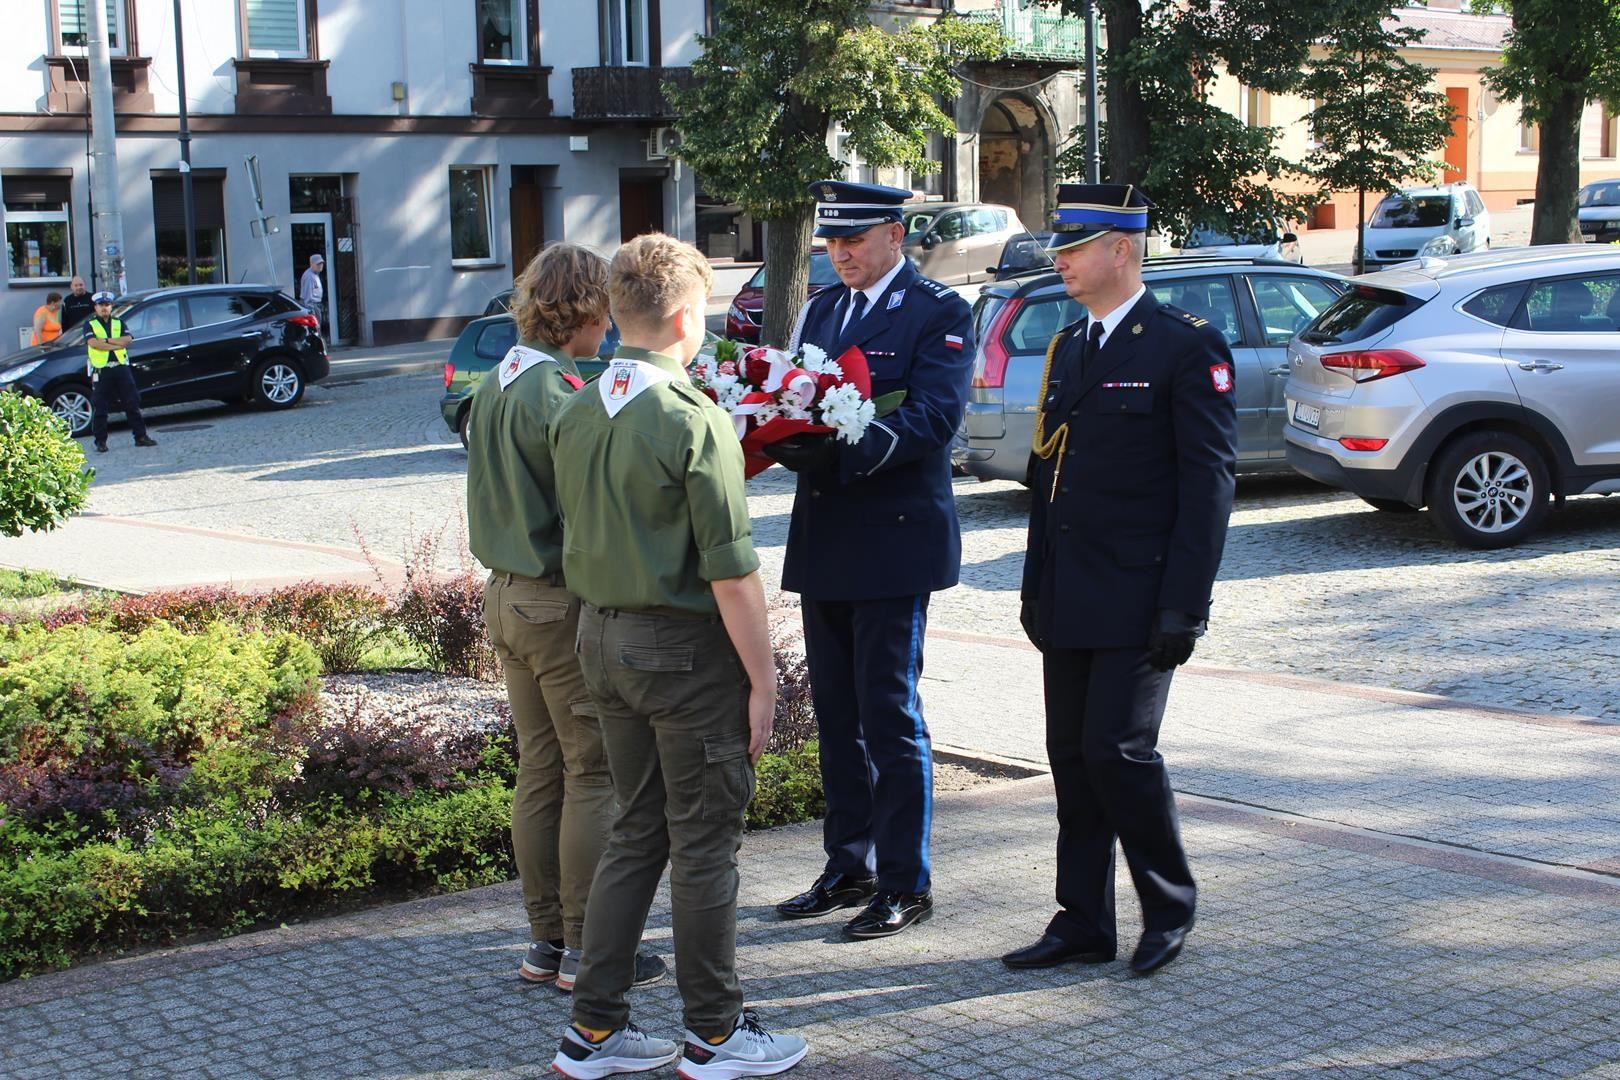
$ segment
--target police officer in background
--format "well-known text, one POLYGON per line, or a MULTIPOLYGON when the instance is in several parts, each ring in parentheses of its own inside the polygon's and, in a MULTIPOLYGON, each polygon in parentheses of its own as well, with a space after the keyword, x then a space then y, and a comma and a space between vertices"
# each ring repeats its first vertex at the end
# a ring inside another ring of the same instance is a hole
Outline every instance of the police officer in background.
POLYGON ((1048 752, 1057 799, 1057 913, 1038 942, 1002 957, 1009 967, 1024 968, 1112 961, 1116 951, 1113 847, 1118 838, 1142 904, 1144 932, 1130 966, 1144 975, 1175 959, 1194 920, 1196 889, 1180 837, 1171 785, 1156 742, 1174 668, 1188 660, 1205 626, 1233 499, 1236 431, 1232 360, 1223 336, 1201 318, 1158 302, 1141 281, 1149 201, 1128 185, 1060 185, 1051 250, 1068 294, 1087 308, 1087 316, 1058 332, 1048 349, 1034 449, 1037 456, 1022 591, 1021 622, 1043 657, 1048 752))
POLYGON ((954 291, 917 273, 902 255, 901 205, 912 193, 896 188, 825 180, 809 188, 818 201, 815 235, 826 240, 830 260, 845 287, 824 290, 806 304, 794 344, 816 344, 834 358, 858 346, 870 366, 874 396, 902 389, 907 395, 897 411, 874 422, 854 446, 824 435, 787 440, 765 450, 799 475, 783 573, 783 589, 800 593, 827 808, 824 825, 825 869, 808 890, 777 906, 784 919, 808 918, 864 903, 866 907, 844 927, 856 939, 890 936, 932 913, 929 844, 932 807, 932 752, 918 694, 929 594, 958 583, 960 544, 948 449, 964 413, 973 349, 970 308, 954 291))
POLYGON ((103 291, 93 295, 94 313, 87 323, 88 372, 92 381, 92 434, 95 451, 104 453, 109 450, 106 443, 109 408, 114 405, 122 409, 128 418, 137 447, 152 447, 158 445, 148 434, 139 404, 139 394, 129 365, 128 348, 134 339, 125 332, 121 320, 112 315, 113 294, 103 291))

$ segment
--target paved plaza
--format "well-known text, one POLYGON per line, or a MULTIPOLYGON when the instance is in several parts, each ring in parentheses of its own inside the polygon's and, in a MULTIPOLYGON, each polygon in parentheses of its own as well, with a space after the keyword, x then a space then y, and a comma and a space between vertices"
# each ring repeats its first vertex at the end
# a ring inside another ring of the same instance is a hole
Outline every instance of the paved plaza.
MULTIPOLYGON (((835 921, 781 924, 769 906, 812 879, 822 862, 815 824, 749 835, 743 849, 739 960, 747 992, 768 1023, 805 1034, 813 1053, 793 1075, 816 1078, 1302 1076, 1620 1076, 1620 509, 1620 500, 1573 499, 1531 545, 1496 553, 1467 552, 1441 540, 1421 515, 1389 516, 1295 478, 1241 481, 1210 634, 1175 682, 1162 737, 1202 898, 1186 954, 1153 978, 1130 978, 1124 963, 1013 974, 996 957, 1038 935, 1051 911, 1054 826, 1039 699, 1039 657, 1020 636, 1015 612, 1028 493, 1015 485, 957 482, 964 529, 964 584, 934 599, 922 695, 937 748, 1038 773, 940 796, 935 819, 936 918, 890 941, 841 943, 835 921)), ((507 884, 0 984, 0 1076, 467 1077, 543 1075, 567 1015, 566 998, 515 977, 526 933, 516 885, 507 884)), ((436 417, 437 375, 419 372, 312 387, 306 407, 278 416, 199 408, 161 416, 156 451, 102 456, 88 515, 54 535, 0 543, 0 562, 75 570, 94 551, 107 584, 147 585, 366 575, 356 533, 383 559, 397 561, 412 535, 444 528, 448 563, 455 562, 466 458, 436 417)), ((751 509, 769 583, 778 575, 791 498, 790 477, 775 469, 750 482, 751 509)), ((636 993, 636 1018, 656 1034, 678 1035, 679 998, 669 982, 636 993)), ((1120 871, 1121 933, 1127 954, 1138 930, 1134 892, 1120 871)), ((668 894, 654 904, 647 940, 670 955, 668 894)))

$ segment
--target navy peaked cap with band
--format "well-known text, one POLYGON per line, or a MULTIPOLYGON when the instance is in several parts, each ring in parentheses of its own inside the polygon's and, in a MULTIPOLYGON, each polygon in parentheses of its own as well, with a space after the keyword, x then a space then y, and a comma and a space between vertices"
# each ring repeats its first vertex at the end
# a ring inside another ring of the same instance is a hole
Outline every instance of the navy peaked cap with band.
POLYGON ((1059 184, 1057 190, 1058 205, 1052 216, 1052 235, 1046 247, 1054 251, 1083 244, 1109 232, 1146 232, 1148 212, 1155 205, 1134 185, 1110 184, 1059 184))
POLYGON ((853 236, 877 225, 900 222, 902 218, 902 204, 915 197, 910 190, 879 185, 827 180, 809 184, 808 191, 817 200, 814 236, 821 238, 844 238, 853 236))

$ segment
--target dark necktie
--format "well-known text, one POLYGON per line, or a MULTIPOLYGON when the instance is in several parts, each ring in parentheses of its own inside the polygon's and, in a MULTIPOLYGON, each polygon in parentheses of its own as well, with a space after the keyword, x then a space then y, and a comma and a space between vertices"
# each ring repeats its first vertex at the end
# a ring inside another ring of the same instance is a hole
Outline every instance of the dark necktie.
POLYGON ((850 314, 841 328, 841 333, 847 332, 863 318, 869 303, 866 292, 851 290, 845 309, 850 314))
POLYGON ((1101 348, 1104 329, 1103 324, 1099 321, 1092 320, 1089 324, 1089 334, 1081 353, 1080 374, 1083 376, 1087 370, 1094 362, 1097 355, 1101 348))

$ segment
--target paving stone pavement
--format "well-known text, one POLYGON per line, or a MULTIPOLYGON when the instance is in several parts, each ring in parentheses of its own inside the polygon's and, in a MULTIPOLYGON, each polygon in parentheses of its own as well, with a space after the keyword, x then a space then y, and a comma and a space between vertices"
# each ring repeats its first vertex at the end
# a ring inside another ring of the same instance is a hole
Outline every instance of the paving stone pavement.
MULTIPOLYGON (((1244 813, 1204 800, 1183 800, 1184 827, 1202 888, 1199 922, 1183 958, 1152 979, 1130 978, 1123 962, 1026 974, 1005 970, 995 958, 1039 934, 1049 910, 1053 808, 1044 776, 942 796, 935 816, 937 917, 893 940, 850 945, 836 940, 836 920, 780 923, 768 906, 820 868, 819 834, 809 825, 748 836, 742 858, 738 960, 748 998, 770 1024, 806 1035, 813 1054, 793 1075, 810 1078, 1289 1076, 1620 1076, 1620 881, 1530 868, 1508 871, 1493 860, 1244 813)), ((525 937, 517 888, 504 885, 0 986, 0 1074, 25 1080, 61 1077, 503 1077, 543 1075, 568 1010, 554 989, 522 985, 515 975, 525 937)), ((680 1001, 670 980, 634 994, 634 1017, 655 1033, 678 1036, 680 1001)), ((667 890, 655 903, 646 940, 670 954, 667 890)), ((1121 880, 1121 936, 1128 950, 1138 930, 1129 882, 1121 880)))
MULTIPOLYGON (((1259 477, 1241 480, 1210 629, 1197 654, 1202 662, 1442 694, 1490 704, 1620 720, 1620 498, 1572 498, 1532 543, 1500 552, 1472 552, 1443 541, 1423 515, 1388 515, 1298 477, 1259 477)), ((304 404, 286 414, 238 413, 219 408, 172 411, 158 424, 161 447, 138 454, 115 439, 116 453, 98 457, 89 508, 102 514, 352 548, 358 534, 384 558, 398 559, 413 535, 443 530, 442 565, 453 566, 465 517, 465 456, 436 414, 442 382, 431 372, 311 387, 304 404)), ((964 533, 963 585, 933 598, 932 627, 1016 636, 1018 585, 1029 494, 1018 485, 960 480, 956 489, 964 533)), ((750 481, 750 505, 768 584, 777 581, 791 504, 791 476, 776 468, 750 481)))

